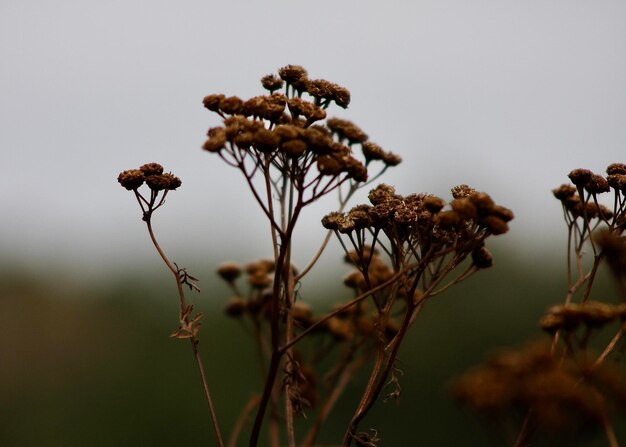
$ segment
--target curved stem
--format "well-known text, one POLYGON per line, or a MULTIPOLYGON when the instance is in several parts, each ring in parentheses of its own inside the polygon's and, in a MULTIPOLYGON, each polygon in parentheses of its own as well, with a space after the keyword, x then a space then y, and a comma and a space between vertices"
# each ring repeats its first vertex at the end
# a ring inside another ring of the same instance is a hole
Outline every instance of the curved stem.
MULTIPOLYGON (((199 342, 195 335, 191 335, 190 340, 196 363, 200 376, 203 387, 204 394, 208 404, 212 423, 215 434, 219 447, 223 447, 223 442, 214 406, 207 381, 205 372, 201 358, 199 354, 198 347, 199 342)), ((189 317, 185 315, 187 306, 178 270, 171 263, 158 243, 154 234, 151 222, 150 213, 146 214, 146 223, 152 243, 169 270, 171 271, 175 278, 179 297, 181 316, 188 322, 189 317)))

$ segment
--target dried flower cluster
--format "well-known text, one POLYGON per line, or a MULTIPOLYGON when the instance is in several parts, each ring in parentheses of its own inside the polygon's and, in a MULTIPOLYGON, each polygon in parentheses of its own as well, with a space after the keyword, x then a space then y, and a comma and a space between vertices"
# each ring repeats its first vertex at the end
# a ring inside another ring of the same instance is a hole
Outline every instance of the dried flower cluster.
POLYGON ((582 430, 590 432, 603 430, 611 447, 616 447, 618 442, 610 420, 615 409, 626 410, 626 378, 622 367, 617 367, 626 331, 626 211, 626 164, 615 163, 608 166, 605 177, 585 169, 575 169, 568 174, 572 184, 564 184, 553 190, 554 196, 561 202, 568 233, 568 291, 562 304, 551 306, 539 321, 540 327, 550 335, 552 342, 548 348, 535 346, 504 354, 460 379, 455 389, 456 397, 470 407, 499 419, 521 414, 520 427, 513 442, 515 446, 529 445, 530 440, 546 433, 557 436, 560 442, 582 430), (597 271, 603 263, 607 265, 616 282, 617 298, 605 297, 592 299, 597 271), (611 209, 599 202, 605 195, 613 205, 611 209), (585 262, 586 250, 591 250, 593 261, 585 262))
POLYGON ((168 192, 176 189, 181 186, 182 182, 179 178, 170 173, 164 173, 164 167, 157 163, 147 163, 136 169, 126 170, 120 173, 118 177, 118 182, 127 190, 133 191, 141 207, 144 214, 144 220, 148 220, 153 212, 164 204, 165 198, 168 192), (147 198, 139 192, 139 188, 145 184, 150 189, 150 196, 147 198))
POLYGON ((601 426, 605 418, 614 411, 626 409, 626 382, 619 369, 605 365, 601 368, 596 368, 591 364, 578 364, 572 358, 559 359, 553 355, 549 343, 533 343, 516 350, 505 350, 495 355, 484 365, 469 372, 455 383, 453 393, 459 401, 489 417, 501 427, 515 423, 520 424, 526 415, 532 415, 532 426, 558 440, 561 445, 601 426))
MULTIPOLYGON (((381 438, 376 430, 361 431, 359 424, 381 396, 384 401, 400 399, 402 371, 397 368, 400 345, 427 301, 476 272, 491 266, 494 258, 484 245, 488 237, 507 233, 513 212, 495 203, 489 195, 463 185, 453 188, 450 202, 428 194, 398 195, 393 187, 382 183, 369 192, 370 203, 343 212, 352 195, 401 162, 400 157, 375 143, 357 125, 345 119, 327 116, 327 109, 333 104, 345 109, 351 101, 348 89, 323 79, 311 79, 304 68, 291 64, 260 80, 268 94, 246 99, 218 94, 206 95, 202 105, 219 116, 220 124, 209 129, 203 149, 240 171, 269 224, 272 251, 267 258, 242 266, 234 262, 222 263, 217 272, 235 294, 225 305, 226 314, 241 321, 248 328, 256 344, 263 384, 260 394, 252 396, 232 430, 228 445, 236 446, 242 432, 249 431, 249 446, 258 446, 266 427, 270 446, 314 447, 320 430, 355 374, 366 367, 370 375, 341 441, 344 447, 352 445, 375 447, 381 438), (314 266, 334 233, 345 250, 345 261, 356 269, 343 280, 348 292, 327 312, 315 313, 302 281, 314 266), (321 224, 329 230, 318 251, 301 271, 292 265, 294 232, 303 208, 335 190, 338 196, 338 209, 324 217, 321 224), (311 424, 301 424, 301 414, 313 415, 311 424)), ((183 286, 199 292, 195 278, 167 258, 154 236, 151 221, 153 212, 164 204, 165 195, 182 183, 154 162, 120 174, 118 181, 136 195, 153 244, 175 278, 180 302, 179 326, 171 336, 190 340, 202 381, 218 446, 224 445, 198 349, 202 314, 193 314, 193 306, 187 304, 183 286), (146 198, 138 190, 145 183, 151 192, 146 198)))
POLYGON ((367 134, 350 121, 339 118, 327 118, 326 109, 333 103, 345 108, 349 105, 350 97, 348 90, 333 83, 321 79, 311 80, 303 67, 291 65, 279 69, 278 76, 272 75, 265 76, 261 83, 271 94, 251 98, 245 101, 237 97, 213 94, 204 98, 204 106, 221 117, 223 125, 209 129, 208 138, 203 147, 208 152, 217 154, 228 164, 239 169, 250 182, 257 173, 266 179, 280 199, 285 193, 284 182, 292 184, 301 196, 301 200, 307 204, 347 182, 353 186, 368 179, 368 167, 371 162, 378 161, 382 163, 376 177, 389 166, 400 164, 400 157, 383 149, 369 140, 367 134), (360 146, 364 163, 356 157, 355 146, 360 146), (279 92, 284 86, 285 94, 279 92), (302 97, 305 92, 309 99, 302 97))

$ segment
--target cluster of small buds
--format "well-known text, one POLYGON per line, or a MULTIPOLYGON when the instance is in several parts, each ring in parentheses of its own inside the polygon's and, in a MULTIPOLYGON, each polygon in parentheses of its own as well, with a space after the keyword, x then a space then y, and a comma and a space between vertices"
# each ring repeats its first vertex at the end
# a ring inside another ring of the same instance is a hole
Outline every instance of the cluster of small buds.
POLYGON ((351 122, 337 118, 330 118, 324 123, 327 108, 332 101, 345 108, 349 102, 349 92, 344 88, 324 80, 309 80, 307 72, 302 67, 290 65, 279 70, 279 77, 269 75, 262 78, 261 84, 270 91, 270 95, 254 97, 245 101, 237 97, 215 94, 204 97, 203 104, 209 110, 217 113, 223 118, 223 125, 209 129, 208 138, 202 148, 209 152, 219 154, 231 164, 241 168, 246 156, 258 161, 259 166, 263 166, 262 160, 272 160, 272 166, 277 167, 280 172, 297 177, 302 177, 315 165, 320 176, 364 182, 368 179, 367 165, 372 161, 381 161, 384 167, 397 165, 402 160, 396 155, 385 151, 377 145, 368 141, 367 135, 351 122), (354 156, 353 144, 360 144, 366 163, 362 163, 354 156), (302 98, 304 91, 310 96, 311 100, 302 98), (277 92, 285 85, 285 94, 277 92), (294 161, 297 161, 297 170, 293 172, 294 161))
POLYGON ((613 163, 606 168, 606 177, 595 173, 587 169, 576 169, 570 172, 568 176, 573 185, 564 184, 553 190, 554 196, 561 201, 564 209, 573 219, 580 218, 585 218, 589 220, 598 218, 605 221, 615 217, 624 222, 624 199, 626 195, 626 164, 618 163, 613 163), (616 197, 615 203, 616 207, 612 210, 597 202, 597 196, 612 191, 616 197))
POLYGON ((623 303, 615 305, 597 301, 588 301, 582 304, 576 303, 571 303, 554 306, 548 309, 545 315, 541 318, 540 323, 541 328, 548 332, 553 333, 557 331, 562 330, 567 332, 574 331, 581 326, 588 328, 600 328, 618 319, 622 321, 626 320, 626 304, 623 303))
MULTIPOLYGON (((249 263, 243 267, 234 262, 226 262, 220 265, 217 270, 218 275, 238 294, 229 300, 225 307, 225 311, 228 316, 239 317, 247 313, 254 316, 263 315, 269 318, 270 314, 272 293, 270 288, 273 282, 273 276, 275 269, 274 261, 267 259, 261 259, 249 263), (249 287, 249 293, 244 297, 237 287, 237 281, 243 274, 245 274, 245 280, 249 287)), ((306 315, 305 304, 300 302, 296 302, 297 311, 298 315, 306 315)), ((297 275, 297 269, 292 266, 292 273, 297 275)))
POLYGON ((574 361, 555 358, 551 353, 550 346, 542 343, 534 343, 517 350, 505 350, 494 356, 486 364, 467 373, 457 380, 453 388, 453 395, 465 405, 487 416, 500 419, 517 415, 521 410, 523 414, 529 414, 533 423, 540 429, 553 435, 558 435, 562 442, 566 436, 576 436, 582 430, 601 429, 607 409, 606 400, 610 400, 616 407, 625 408, 626 400, 626 384, 621 375, 616 375, 612 369, 607 367, 592 369, 590 365, 581 372, 580 367, 574 361))
MULTIPOLYGON (((291 87, 299 97, 305 92, 315 99, 315 103, 320 105, 325 108, 332 102, 343 108, 347 108, 350 102, 350 92, 345 88, 334 83, 321 79, 309 79, 307 70, 300 66, 296 65, 289 65, 279 69, 278 74, 281 80, 286 84, 287 90, 291 87)), ((267 75, 262 80, 262 85, 267 89, 271 91, 275 91, 278 84, 278 79, 272 75, 267 75)))
POLYGON ((164 168, 159 163, 149 163, 143 165, 137 169, 126 170, 120 173, 118 177, 118 181, 122 186, 128 190, 136 190, 145 183, 152 191, 173 190, 177 189, 182 183, 180 179, 172 174, 163 172, 164 168))
POLYGON ((465 185, 453 188, 453 194, 458 195, 450 203, 450 210, 443 210, 446 204, 444 200, 435 196, 422 194, 398 195, 392 186, 381 184, 369 192, 370 205, 359 205, 344 213, 336 212, 329 213, 322 220, 322 225, 328 229, 348 236, 365 230, 373 234, 382 230, 395 246, 406 243, 413 246, 408 252, 416 252, 415 247, 420 246, 446 245, 452 243, 472 248, 472 257, 476 265, 481 268, 489 267, 492 263, 492 256, 484 247, 482 241, 489 235, 498 235, 508 232, 508 222, 513 218, 513 214, 509 209, 495 204, 488 194, 475 191, 465 185))

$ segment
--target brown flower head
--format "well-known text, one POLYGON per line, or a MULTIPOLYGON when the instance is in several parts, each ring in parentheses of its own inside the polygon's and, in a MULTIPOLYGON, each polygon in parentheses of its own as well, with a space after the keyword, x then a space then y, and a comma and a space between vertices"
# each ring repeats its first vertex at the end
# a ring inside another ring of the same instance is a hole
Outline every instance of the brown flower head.
POLYGON ((591 178, 593 174, 590 170, 586 169, 575 169, 570 172, 568 176, 574 185, 583 187, 591 178))
POLYGON ((231 283, 235 280, 240 276, 242 272, 242 268, 238 263, 232 262, 225 262, 218 267, 217 272, 220 277, 227 282, 231 283))
POLYGON ((395 189, 394 187, 386 184, 380 184, 369 192, 368 197, 372 205, 378 205, 379 203, 383 203, 395 198, 396 198, 395 189))
POLYGON ((477 191, 467 185, 463 184, 462 184, 452 188, 451 191, 453 198, 458 199, 468 197, 473 194, 477 191))
POLYGON ((203 100, 203 103, 204 107, 211 111, 215 112, 219 112, 220 108, 220 103, 225 97, 225 95, 221 94, 214 94, 206 96, 203 100))
POLYGON ((265 76, 261 79, 261 83, 264 88, 270 91, 270 93, 278 90, 282 88, 284 81, 273 74, 270 74, 265 76))
POLYGON ((169 173, 164 174, 146 176, 145 181, 146 185, 152 190, 154 191, 169 190, 173 190, 180 186, 182 183, 179 178, 169 173))
POLYGON ((232 97, 227 97, 222 99, 219 104, 219 108, 223 113, 231 115, 239 113, 242 110, 243 102, 241 99, 235 96, 230 96, 232 97))
POLYGON ((118 181, 122 186, 128 190, 134 190, 140 187, 144 182, 145 178, 144 174, 141 170, 137 169, 127 170, 120 173, 118 177, 118 181))
POLYGON ((481 269, 490 268, 493 264, 493 257, 491 253, 484 247, 480 247, 472 252, 471 256, 473 263, 477 268, 481 269))
POLYGON ((306 80, 308 74, 306 70, 302 66, 296 65, 288 65, 277 70, 281 79, 288 83, 292 83, 300 81, 306 80))
POLYGON ((317 167, 320 174, 325 175, 335 176, 339 175, 342 171, 342 164, 340 160, 335 157, 327 155, 322 155, 317 158, 317 167))
POLYGON ((226 130, 222 127, 215 127, 208 130, 209 139, 203 144, 202 148, 207 151, 214 153, 224 149, 227 141, 227 137, 226 130))
POLYGON ((155 175, 162 174, 163 172, 163 166, 157 163, 150 163, 142 165, 139 169, 139 170, 143 172, 145 176, 155 175))
POLYGON ((575 195, 577 190, 574 186, 567 184, 562 184, 561 186, 552 190, 554 196, 559 200, 563 201, 572 197, 575 195))
POLYGON ((369 137, 360 128, 350 121, 338 118, 329 118, 326 123, 329 129, 341 139, 347 139, 351 143, 364 143, 369 137))
POLYGON ((617 174, 626 175, 626 164, 620 163, 613 163, 608 166, 605 172, 609 175, 617 174))
POLYGON ((584 187, 589 193, 593 194, 597 194, 611 191, 608 183, 607 179, 602 176, 595 174, 593 174, 589 180, 585 183, 584 187))

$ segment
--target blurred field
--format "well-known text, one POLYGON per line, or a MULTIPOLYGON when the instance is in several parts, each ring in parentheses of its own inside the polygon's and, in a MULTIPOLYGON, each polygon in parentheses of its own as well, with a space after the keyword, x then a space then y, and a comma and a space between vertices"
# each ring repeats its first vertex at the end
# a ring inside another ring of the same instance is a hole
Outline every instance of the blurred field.
MULTIPOLYGON (((15 271, 5 267, 0 274, 0 397, 2 416, 0 420, 0 446, 136 446, 213 445, 207 412, 188 343, 167 338, 177 326, 177 306, 174 287, 164 270, 135 273, 118 277, 83 280, 70 270, 44 277, 22 269, 15 271)), ((362 427, 378 429, 382 446, 422 445, 427 446, 503 446, 502 440, 492 436, 480 420, 455 405, 446 394, 450 379, 481 361, 490 349, 519 344, 530 337, 541 336, 535 322, 547 306, 562 299, 566 274, 561 266, 522 263, 511 256, 496 256, 497 265, 429 304, 414 327, 400 357, 403 395, 400 405, 379 403, 362 427)), ((203 293, 195 297, 196 307, 205 312, 206 320, 201 333, 201 347, 221 422, 227 433, 239 410, 259 387, 251 342, 238 323, 222 315, 221 306, 229 296, 222 286, 209 279, 202 281, 203 293)), ((338 439, 363 383, 362 377, 350 386, 349 393, 337 408, 319 441, 330 444, 338 439)), ((348 297, 347 291, 320 283, 316 289, 304 289, 305 297, 348 297)), ((581 446, 606 445, 606 440, 581 440, 581 446)), ((328 308, 329 299, 315 299, 314 306, 328 308)), ((201 277, 213 278, 208 270, 201 277)))

